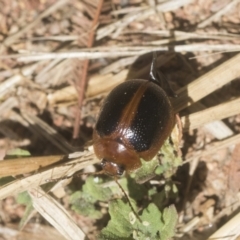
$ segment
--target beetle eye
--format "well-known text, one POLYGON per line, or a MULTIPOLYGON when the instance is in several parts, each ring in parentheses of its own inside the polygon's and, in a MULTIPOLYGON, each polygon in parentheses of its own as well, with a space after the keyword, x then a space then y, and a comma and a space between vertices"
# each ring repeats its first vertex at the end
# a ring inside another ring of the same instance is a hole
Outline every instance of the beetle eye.
POLYGON ((124 173, 125 169, 123 165, 112 162, 105 159, 103 159, 101 163, 101 165, 105 173, 111 176, 116 176, 116 175, 120 176, 124 173))
POLYGON ((103 158, 101 162, 102 169, 103 168, 104 168, 108 161, 107 160, 103 158))

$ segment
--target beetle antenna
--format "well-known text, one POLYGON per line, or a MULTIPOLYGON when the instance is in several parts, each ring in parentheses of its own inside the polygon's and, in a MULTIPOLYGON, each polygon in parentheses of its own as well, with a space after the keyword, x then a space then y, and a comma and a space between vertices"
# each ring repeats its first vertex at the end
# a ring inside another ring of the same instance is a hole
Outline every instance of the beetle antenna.
POLYGON ((114 179, 117 184, 123 193, 129 204, 132 211, 138 220, 142 223, 142 221, 137 213, 134 209, 132 204, 131 203, 129 198, 125 191, 118 181, 117 177, 114 177, 114 179))

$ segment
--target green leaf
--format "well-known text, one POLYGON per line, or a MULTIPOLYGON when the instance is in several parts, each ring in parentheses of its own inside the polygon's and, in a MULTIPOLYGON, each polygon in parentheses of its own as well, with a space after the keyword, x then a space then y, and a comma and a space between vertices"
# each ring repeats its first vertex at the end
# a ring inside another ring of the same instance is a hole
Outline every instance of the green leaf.
MULTIPOLYGON (((174 236, 176 224, 177 224, 178 215, 174 206, 173 205, 164 209, 163 214, 161 213, 155 204, 151 203, 146 209, 145 208, 141 217, 142 221, 142 226, 143 227, 139 228, 144 235, 140 236, 151 239, 167 240, 174 236)), ((140 238, 143 239, 145 238, 140 238)))
POLYGON ((182 159, 180 156, 176 156, 176 152, 178 152, 178 144, 174 145, 175 141, 170 141, 170 136, 164 143, 160 150, 159 151, 158 155, 154 157, 151 161, 144 161, 142 158, 141 161, 142 166, 138 169, 134 171, 131 175, 135 180, 138 183, 143 183, 149 180, 155 176, 158 175, 164 175, 165 178, 168 179, 174 174, 178 166, 182 165, 182 159))
POLYGON ((18 194, 16 199, 17 203, 22 204, 26 206, 23 217, 22 217, 20 222, 19 224, 19 228, 22 229, 28 222, 31 219, 33 211, 35 211, 34 206, 33 208, 32 200, 29 194, 26 191, 18 194))
POLYGON ((20 157, 24 156, 22 157, 27 156, 31 156, 30 152, 26 150, 18 148, 14 148, 16 149, 11 149, 7 151, 6 155, 11 156, 22 156, 20 157))
POLYGON ((176 225, 177 219, 177 213, 173 205, 163 210, 163 215, 154 203, 150 203, 146 209, 144 209, 142 215, 140 216, 141 222, 138 219, 132 212, 129 204, 123 201, 118 199, 111 202, 109 206, 109 211, 111 218, 106 228, 103 229, 100 234, 98 239, 103 240, 111 239, 112 240, 119 239, 142 240, 151 239, 158 240, 166 240, 173 236, 174 236, 174 230, 176 225))
POLYGON ((155 176, 156 175, 155 172, 156 169, 159 165, 159 161, 157 156, 156 156, 150 161, 146 161, 140 158, 142 165, 139 169, 136 169, 131 175, 135 180, 138 183, 143 183, 149 180, 155 176))
MULTIPOLYGON (((135 200, 140 200, 144 198, 144 196, 146 196, 148 191, 146 187, 142 184, 138 184, 134 179, 129 176, 126 178, 122 178, 119 182, 125 191, 126 190, 129 194, 130 198, 133 198, 135 200)), ((119 188, 120 187, 116 186, 118 188, 118 192, 119 192, 119 188)))
POLYGON ((176 210, 174 206, 172 205, 169 207, 164 209, 163 214, 163 226, 161 228, 161 240, 166 240, 174 236, 175 232, 176 225, 178 220, 178 215, 176 210))
POLYGON ((160 228, 160 222, 162 214, 161 213, 155 204, 151 203, 146 209, 144 209, 143 213, 141 216, 143 223, 142 231, 144 231, 145 235, 151 237, 151 239, 154 239, 158 236, 160 228))
POLYGON ((98 201, 107 201, 111 198, 112 194, 111 190, 108 188, 104 188, 99 184, 95 181, 95 179, 100 180, 99 178, 88 177, 86 180, 85 184, 83 186, 82 191, 78 191, 72 194, 70 198, 70 202, 72 205, 72 210, 73 210, 79 214, 81 214, 85 216, 88 216, 95 219, 101 218, 102 216, 100 209, 97 209, 97 205, 98 201))
POLYGON ((32 202, 32 200, 29 194, 27 194, 29 193, 25 191, 23 192, 18 194, 16 199, 17 203, 25 205, 30 205, 32 202))
POLYGON ((97 183, 102 180, 98 177, 89 177, 86 179, 86 183, 83 186, 83 192, 87 194, 96 201, 96 200, 101 201, 107 201, 111 198, 112 194, 111 190, 108 188, 104 188, 102 187, 97 183))
POLYGON ((158 175, 163 174, 166 179, 170 178, 175 172, 178 166, 180 166, 182 163, 182 159, 180 156, 176 156, 177 149, 176 149, 177 147, 172 144, 168 138, 164 143, 160 150, 161 155, 160 159, 160 163, 158 167, 156 168, 155 173, 158 175))
POLYGON ((159 209, 162 209, 164 205, 165 203, 166 205, 166 195, 165 190, 163 190, 159 192, 154 195, 153 194, 152 201, 159 209))
POLYGON ((95 200, 92 198, 87 194, 80 191, 78 191, 71 195, 70 200, 71 205, 72 203, 71 209, 75 211, 77 213, 81 215, 88 216, 94 219, 97 219, 102 217, 102 214, 99 209, 98 211, 95 206, 95 200))
POLYGON ((19 229, 23 229, 24 227, 28 222, 31 218, 32 214, 35 210, 35 209, 32 204, 32 203, 28 205, 27 205, 25 210, 24 213, 24 214, 20 221, 19 225, 19 229))
POLYGON ((163 188, 160 192, 155 193, 157 194, 152 195, 152 201, 161 211, 165 205, 169 202, 169 199, 176 199, 178 195, 178 191, 176 185, 170 180, 169 182, 168 180, 164 186, 164 190, 163 188))
POLYGON ((102 230, 100 234, 98 239, 103 240, 111 239, 112 240, 116 239, 117 240, 129 240, 127 239, 132 240, 133 236, 134 226, 137 227, 136 223, 138 220, 132 211, 128 203, 126 203, 123 201, 119 199, 110 202, 109 207, 109 213, 111 217, 111 219, 108 224, 107 227, 102 230))

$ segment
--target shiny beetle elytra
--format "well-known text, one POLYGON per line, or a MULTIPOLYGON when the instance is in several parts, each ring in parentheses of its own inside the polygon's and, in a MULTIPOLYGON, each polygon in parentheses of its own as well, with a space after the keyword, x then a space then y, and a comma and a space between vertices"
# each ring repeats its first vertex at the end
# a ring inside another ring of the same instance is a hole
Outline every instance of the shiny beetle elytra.
POLYGON ((102 160, 101 164, 104 172, 109 175, 114 176, 118 176, 122 175, 124 171, 131 172, 141 166, 140 158, 149 161, 157 154, 164 142, 170 134, 175 124, 175 115, 170 101, 168 95, 173 94, 164 76, 156 70, 157 53, 154 53, 150 71, 150 75, 149 80, 137 79, 129 80, 120 84, 112 90, 105 100, 99 115, 93 134, 93 145, 96 156, 102 160))

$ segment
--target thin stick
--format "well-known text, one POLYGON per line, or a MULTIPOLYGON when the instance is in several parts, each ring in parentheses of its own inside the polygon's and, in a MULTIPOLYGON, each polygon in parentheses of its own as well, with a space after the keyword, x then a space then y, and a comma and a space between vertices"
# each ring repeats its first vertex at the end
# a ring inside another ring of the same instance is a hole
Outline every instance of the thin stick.
POLYGON ((138 220, 142 223, 142 221, 137 213, 134 209, 132 205, 128 196, 122 187, 119 183, 116 176, 115 178, 114 176, 114 179, 117 184, 123 193, 129 204, 132 211, 138 220))
MULTIPOLYGON (((80 126, 81 114, 82 103, 84 98, 84 94, 86 86, 87 79, 87 75, 89 64, 89 59, 86 59, 83 64, 83 67, 81 71, 81 80, 79 81, 78 96, 78 103, 77 108, 75 121, 74 126, 73 135, 73 139, 74 139, 78 138, 80 126)), ((96 27, 101 11, 103 3, 103 0, 99 0, 98 8, 97 8, 96 12, 95 17, 92 24, 92 31, 90 31, 87 47, 90 48, 93 46, 95 32, 94 30, 96 27)))

